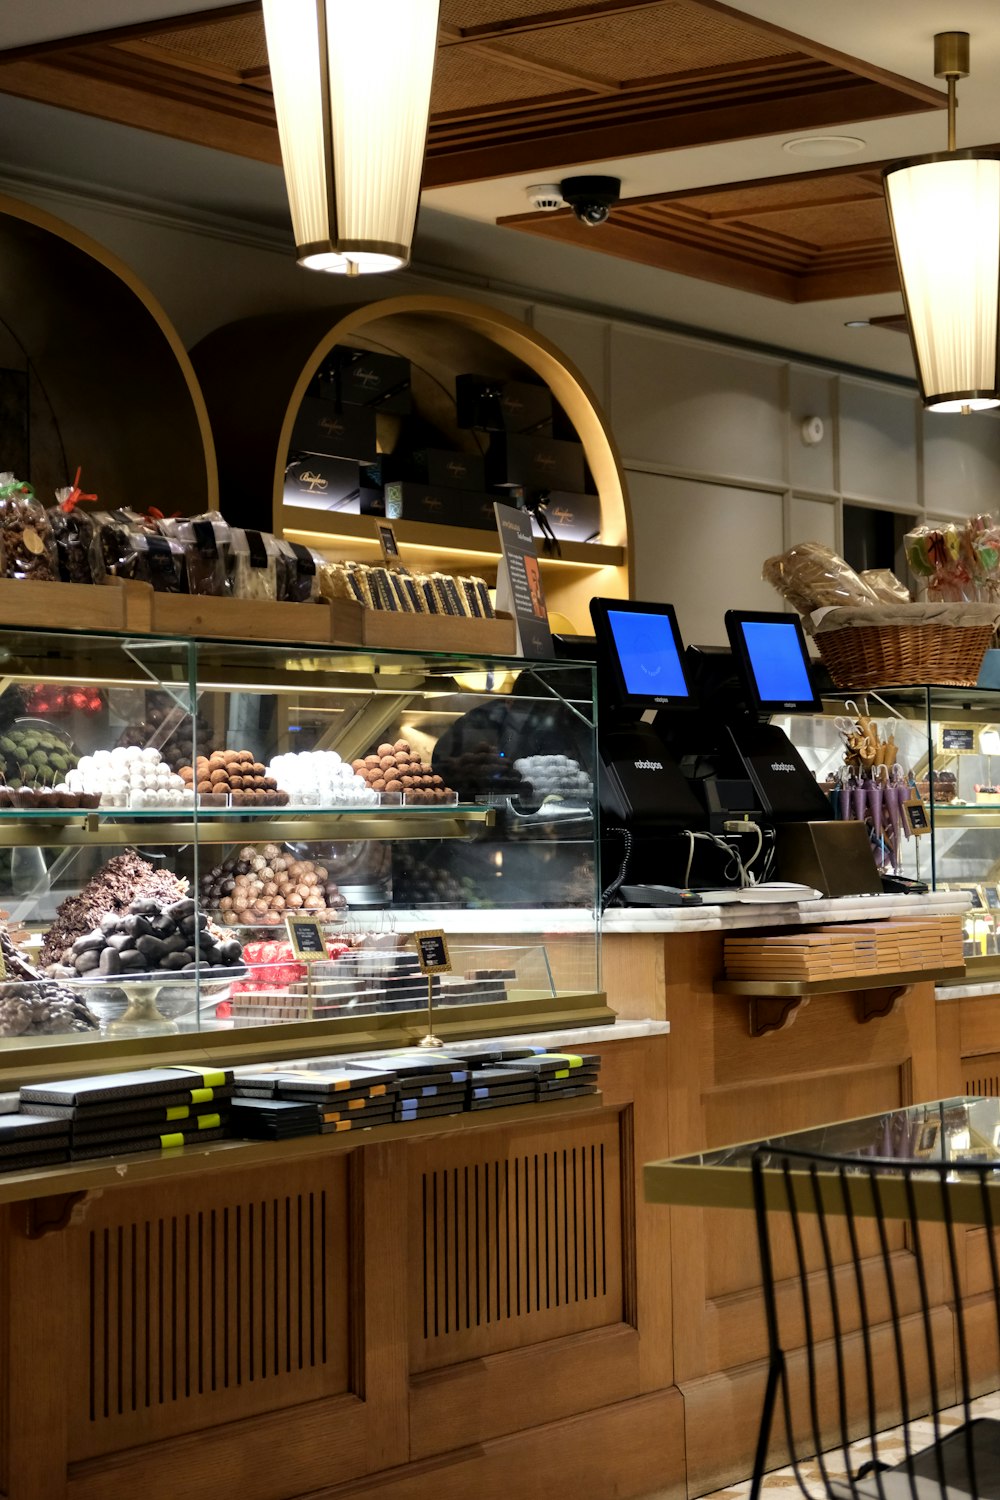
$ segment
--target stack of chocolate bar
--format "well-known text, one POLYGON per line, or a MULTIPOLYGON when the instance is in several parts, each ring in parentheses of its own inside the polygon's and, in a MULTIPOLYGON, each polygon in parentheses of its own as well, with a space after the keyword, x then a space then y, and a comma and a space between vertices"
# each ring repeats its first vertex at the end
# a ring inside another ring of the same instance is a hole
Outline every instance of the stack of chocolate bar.
POLYGON ((234 1137, 244 1139, 281 1140, 319 1133, 320 1116, 316 1104, 266 1097, 237 1097, 232 1102, 231 1133, 234 1137))
POLYGON ((237 1075, 236 1086, 241 1105, 234 1123, 241 1132, 245 1125, 255 1136, 269 1116, 266 1109, 254 1110, 252 1105, 273 1102, 297 1105, 312 1112, 295 1116, 301 1128, 292 1129, 288 1111, 272 1111, 271 1119, 283 1114, 289 1122, 285 1134, 334 1133, 392 1123, 397 1090, 396 1076, 392 1071, 326 1059, 316 1059, 240 1069, 237 1075))
POLYGON ((24 1086, 20 1092, 21 1116, 54 1122, 64 1130, 71 1160, 80 1161, 145 1151, 177 1148, 222 1138, 228 1121, 234 1078, 231 1070, 178 1066, 24 1086))
POLYGON ((355 1059, 357 1068, 382 1069, 395 1075, 398 1090, 395 1102, 394 1121, 403 1122, 463 1112, 465 1106, 468 1069, 447 1054, 416 1049, 355 1059))
POLYGON ((4 1173, 57 1164, 68 1161, 70 1140, 68 1122, 56 1119, 43 1119, 22 1114, 5 1112, 0 1115, 0 1172, 4 1173))
POLYGON ((544 1048, 519 1045, 499 1046, 469 1051, 449 1049, 448 1056, 469 1069, 465 1109, 472 1111, 534 1103, 536 1099, 537 1078, 534 1069, 521 1065, 524 1061, 544 1052, 544 1048))
POLYGON ((530 1070, 535 1079, 535 1100, 539 1102, 598 1093, 597 1084, 601 1061, 598 1054, 570 1054, 545 1052, 513 1063, 499 1064, 504 1069, 530 1070))

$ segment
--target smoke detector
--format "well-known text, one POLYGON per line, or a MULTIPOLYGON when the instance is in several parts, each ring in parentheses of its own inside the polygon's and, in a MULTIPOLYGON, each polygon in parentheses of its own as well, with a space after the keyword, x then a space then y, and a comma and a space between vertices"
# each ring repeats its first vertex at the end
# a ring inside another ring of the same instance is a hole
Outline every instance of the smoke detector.
POLYGON ((552 212, 567 207, 559 184, 548 183, 530 186, 525 189, 526 196, 534 209, 544 212, 552 212))

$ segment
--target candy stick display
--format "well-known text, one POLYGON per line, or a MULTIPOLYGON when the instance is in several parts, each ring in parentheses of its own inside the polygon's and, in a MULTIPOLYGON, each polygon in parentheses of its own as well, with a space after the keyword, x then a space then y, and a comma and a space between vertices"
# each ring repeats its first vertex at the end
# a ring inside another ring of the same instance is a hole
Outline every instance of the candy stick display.
POLYGON ((984 602, 997 602, 1000 598, 1000 527, 991 514, 981 514, 969 518, 966 524, 964 541, 966 555, 978 598, 984 602))
POLYGON ((911 571, 925 585, 929 602, 965 602, 975 594, 964 527, 955 522, 938 527, 919 527, 908 533, 904 541, 905 554, 911 571))

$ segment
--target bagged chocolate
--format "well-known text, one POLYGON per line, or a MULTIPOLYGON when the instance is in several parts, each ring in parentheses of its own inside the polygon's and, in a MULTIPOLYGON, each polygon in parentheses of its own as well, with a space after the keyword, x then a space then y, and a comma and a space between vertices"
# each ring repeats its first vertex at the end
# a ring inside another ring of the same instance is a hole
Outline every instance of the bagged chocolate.
POLYGON ((231 592, 230 573, 232 546, 230 527, 219 512, 210 512, 198 517, 162 520, 159 526, 164 535, 182 544, 186 559, 187 591, 193 595, 221 597, 231 592))
POLYGON ((78 469, 73 485, 60 488, 55 493, 56 505, 49 508, 47 512, 56 548, 58 576, 64 582, 96 584, 103 582, 106 573, 97 525, 92 515, 81 508, 81 500, 95 500, 97 496, 84 496, 79 489, 80 470, 78 469))
POLYGON ((231 532, 231 559, 232 563, 231 592, 237 598, 276 601, 278 597, 277 562, 277 544, 272 536, 250 529, 233 528, 231 532))
POLYGON ((320 599, 320 569, 324 561, 321 555, 300 544, 277 540, 280 597, 290 602, 311 602, 320 599))
POLYGON ((51 581, 58 581, 58 565, 55 541, 49 519, 44 508, 35 496, 33 488, 9 473, 0 473, 0 565, 3 577, 51 581))

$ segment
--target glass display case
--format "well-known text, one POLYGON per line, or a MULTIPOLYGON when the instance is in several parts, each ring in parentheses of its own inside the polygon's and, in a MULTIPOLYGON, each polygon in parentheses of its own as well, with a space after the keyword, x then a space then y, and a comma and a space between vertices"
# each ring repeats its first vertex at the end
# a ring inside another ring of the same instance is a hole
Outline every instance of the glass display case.
POLYGON ((928 687, 887 689, 855 699, 825 698, 823 716, 786 716, 778 720, 820 782, 827 788, 836 816, 866 817, 880 869, 927 882, 936 889, 967 890, 966 957, 970 958, 1000 955, 1000 689, 928 687), (854 773, 844 773, 848 737, 858 720, 870 720, 873 728, 860 757, 853 753, 854 773), (879 752, 886 744, 894 747, 884 759, 879 752), (880 811, 878 831, 872 813, 880 811))
POLYGON ((5 971, 0 989, 0 1052, 43 1046, 126 1041, 137 1055, 164 1045, 159 1039, 240 1033, 245 1046, 263 1029, 294 1026, 356 1044, 359 1028, 412 1039, 430 997, 443 1024, 522 1027, 535 1015, 599 1006, 598 859, 595 831, 593 675, 589 665, 62 632, 0 630, 0 946, 5 971), (449 941, 450 972, 422 973, 413 933, 441 930, 449 941), (314 924, 313 955, 293 952, 288 919, 314 924))

